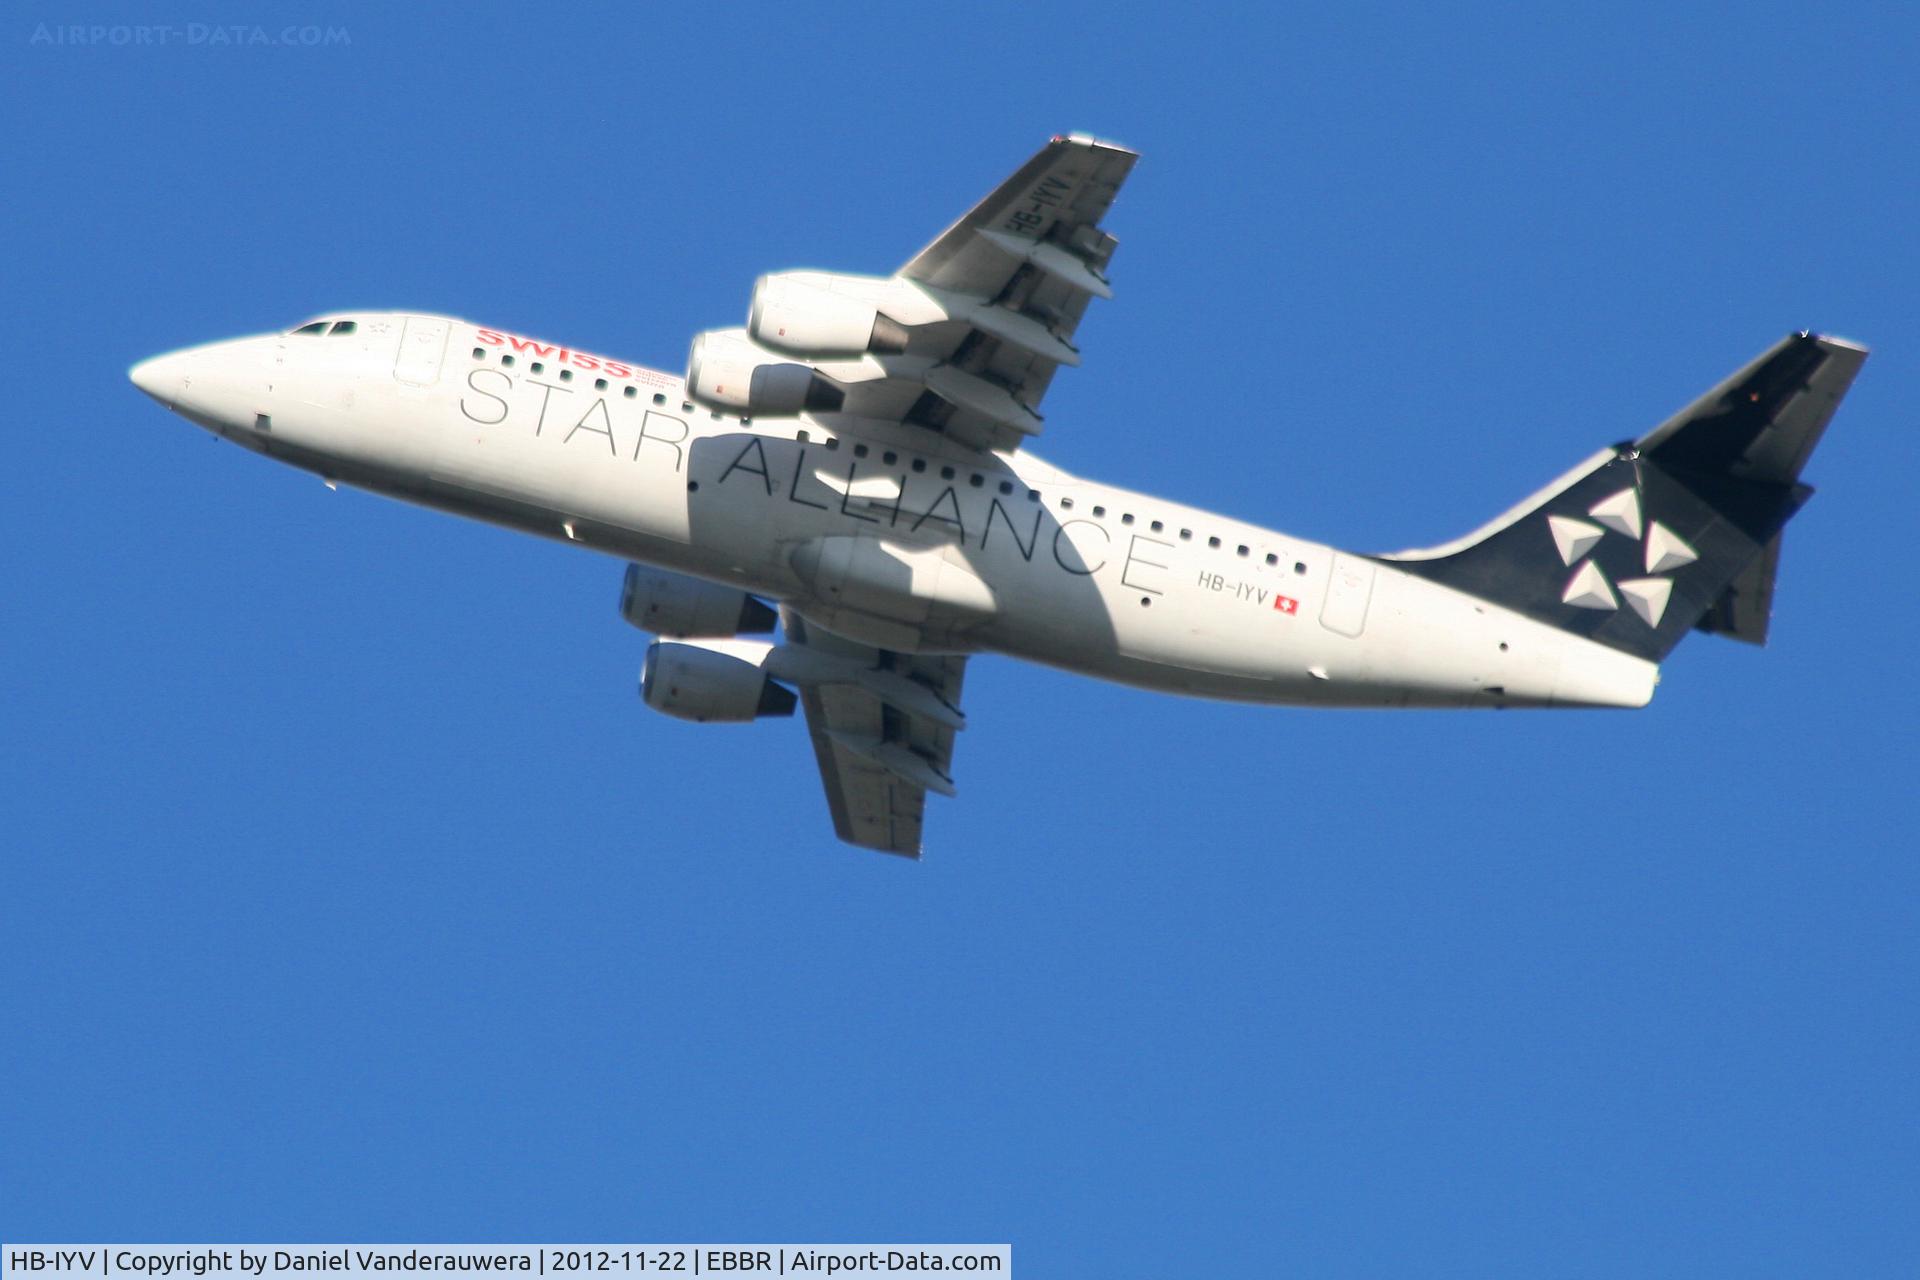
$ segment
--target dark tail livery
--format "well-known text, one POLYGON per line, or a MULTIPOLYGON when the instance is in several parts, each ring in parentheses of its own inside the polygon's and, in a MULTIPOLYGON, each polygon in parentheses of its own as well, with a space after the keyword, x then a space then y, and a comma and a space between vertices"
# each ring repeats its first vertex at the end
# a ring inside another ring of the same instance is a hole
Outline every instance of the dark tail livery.
POLYGON ((1843 340, 1803 333, 1788 337, 1654 431, 1595 456, 1482 529, 1448 546, 1381 557, 1396 567, 1656 663, 1694 628, 1758 644, 1766 638, 1783 527, 1813 492, 1798 476, 1865 358, 1867 349, 1843 340))

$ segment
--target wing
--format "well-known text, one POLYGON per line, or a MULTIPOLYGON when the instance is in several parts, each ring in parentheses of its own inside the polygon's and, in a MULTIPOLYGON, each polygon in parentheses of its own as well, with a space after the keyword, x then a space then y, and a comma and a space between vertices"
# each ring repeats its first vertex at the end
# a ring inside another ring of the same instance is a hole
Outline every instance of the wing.
POLYGON ((903 321, 902 349, 849 361, 821 361, 815 367, 845 396, 840 411, 852 417, 896 421, 935 431, 979 449, 1012 450, 1043 427, 1039 407, 1057 368, 1080 362, 1073 338, 1090 298, 1111 296, 1105 272, 1118 241, 1099 226, 1138 155, 1114 144, 1079 135, 1056 138, 886 282, 836 286, 871 297, 891 319, 903 321))
POLYGON ((787 642, 840 660, 852 659, 879 674, 861 683, 809 683, 802 685, 801 698, 837 835, 852 845, 916 858, 920 855, 926 790, 953 795, 950 772, 965 659, 959 656, 922 657, 883 650, 849 641, 808 623, 790 610, 781 610, 787 642))

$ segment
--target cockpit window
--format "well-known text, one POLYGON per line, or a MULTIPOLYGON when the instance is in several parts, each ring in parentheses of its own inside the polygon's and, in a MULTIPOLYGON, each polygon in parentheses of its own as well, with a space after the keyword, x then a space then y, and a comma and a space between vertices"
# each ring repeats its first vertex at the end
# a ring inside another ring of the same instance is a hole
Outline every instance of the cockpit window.
POLYGON ((330 336, 340 336, 353 334, 356 330, 357 326, 356 322, 348 320, 334 322, 330 332, 330 336))
POLYGON ((315 335, 325 333, 329 322, 323 321, 317 321, 297 328, 291 332, 296 335, 315 335))

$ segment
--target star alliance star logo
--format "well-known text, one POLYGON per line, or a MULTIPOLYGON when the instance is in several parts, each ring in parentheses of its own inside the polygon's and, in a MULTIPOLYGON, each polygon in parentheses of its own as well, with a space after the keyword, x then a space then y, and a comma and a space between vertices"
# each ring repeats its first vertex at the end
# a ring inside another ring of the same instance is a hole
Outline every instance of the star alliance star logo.
POLYGON ((1629 487, 1595 504, 1587 511, 1594 523, 1566 516, 1548 515, 1548 525, 1563 564, 1574 570, 1562 593, 1563 602, 1573 607, 1604 611, 1618 610, 1622 596, 1631 610, 1651 628, 1657 627, 1671 597, 1672 578, 1661 576, 1695 561, 1699 554, 1670 529, 1656 521, 1646 525, 1643 553, 1644 576, 1619 581, 1617 593, 1596 561, 1586 558, 1610 531, 1640 540, 1643 532, 1642 507, 1638 490, 1629 487))

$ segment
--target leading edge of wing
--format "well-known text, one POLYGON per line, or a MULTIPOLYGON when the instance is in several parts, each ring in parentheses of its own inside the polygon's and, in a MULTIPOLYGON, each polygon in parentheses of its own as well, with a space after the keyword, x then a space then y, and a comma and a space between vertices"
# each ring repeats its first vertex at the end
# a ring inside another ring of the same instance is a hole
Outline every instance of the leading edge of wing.
POLYGON ((975 232, 996 230, 1022 235, 1022 227, 1037 227, 1043 236, 1046 229, 1045 213, 1050 206, 1043 201, 1036 204, 1032 193, 1047 177, 1077 154, 1094 160, 1094 174, 1102 178, 1097 208, 1079 210, 1075 199, 1063 202, 1066 208, 1089 214, 1088 225, 1099 223, 1140 154, 1114 142, 1076 133, 1055 136, 1026 162, 904 265, 898 275, 939 284, 943 267, 973 243, 975 232), (1044 219, 1040 222, 1011 221, 1018 212, 1044 219))

